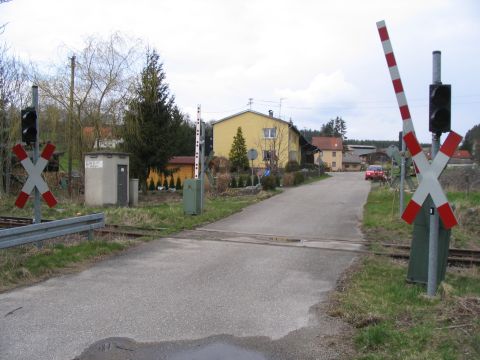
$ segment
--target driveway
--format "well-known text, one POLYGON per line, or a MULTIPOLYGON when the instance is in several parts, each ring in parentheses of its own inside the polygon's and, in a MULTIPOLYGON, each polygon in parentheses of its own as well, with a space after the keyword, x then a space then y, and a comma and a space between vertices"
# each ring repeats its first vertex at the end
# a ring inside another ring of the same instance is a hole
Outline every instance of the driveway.
POLYGON ((358 173, 339 173, 326 180, 292 189, 246 209, 238 214, 200 229, 142 245, 122 255, 100 263, 80 273, 51 279, 40 284, 0 294, 0 359, 72 359, 77 356, 82 359, 306 359, 337 358, 343 350, 335 338, 347 328, 341 321, 327 317, 322 305, 340 275, 358 255, 341 244, 361 246, 362 237, 358 227, 369 186, 358 173), (324 246, 320 244, 337 244, 340 250, 332 250, 335 246, 324 246))

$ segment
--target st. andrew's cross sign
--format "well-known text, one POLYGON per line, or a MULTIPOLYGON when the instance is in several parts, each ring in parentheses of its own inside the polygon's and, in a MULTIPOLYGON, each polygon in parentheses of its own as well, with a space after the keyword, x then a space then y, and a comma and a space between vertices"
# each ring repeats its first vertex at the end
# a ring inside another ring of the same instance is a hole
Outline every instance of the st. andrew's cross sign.
POLYGON ((55 146, 52 144, 47 144, 43 150, 40 157, 34 165, 27 153, 21 144, 18 144, 13 147, 13 151, 27 172, 29 176, 20 193, 14 205, 22 209, 27 201, 32 190, 36 187, 50 208, 57 204, 57 201, 44 180, 41 175, 50 158, 55 150, 55 146))

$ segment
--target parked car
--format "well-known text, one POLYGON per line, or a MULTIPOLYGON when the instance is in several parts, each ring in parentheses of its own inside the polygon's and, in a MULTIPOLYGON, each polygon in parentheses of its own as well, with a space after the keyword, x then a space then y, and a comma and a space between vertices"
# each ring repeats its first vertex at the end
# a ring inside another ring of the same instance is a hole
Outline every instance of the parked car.
POLYGON ((367 169, 365 175, 365 180, 370 180, 387 181, 386 176, 382 166, 378 165, 369 165, 367 169))

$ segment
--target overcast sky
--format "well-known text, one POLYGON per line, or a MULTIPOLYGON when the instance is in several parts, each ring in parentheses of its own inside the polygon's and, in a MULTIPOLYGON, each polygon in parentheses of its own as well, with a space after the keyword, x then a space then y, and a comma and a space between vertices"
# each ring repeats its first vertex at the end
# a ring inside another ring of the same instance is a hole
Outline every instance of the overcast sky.
MULTIPOLYGON (((116 31, 141 39, 160 53, 171 89, 181 109, 195 119, 197 103, 202 105, 202 117, 207 120, 218 119, 247 109, 248 98, 253 98, 252 109, 265 113, 272 109, 275 115, 287 120, 291 119, 299 129, 308 128, 318 129, 330 119, 340 116, 346 121, 349 139, 397 139, 401 126, 401 120, 376 26, 376 21, 385 20, 389 31, 417 135, 424 142, 430 142, 431 137, 428 131, 428 87, 432 78, 432 50, 442 50, 442 82, 452 85, 452 129, 463 135, 473 126, 480 123, 480 2, 463 0, 344 1, 340 0, 213 0, 209 1, 193 0, 150 1, 146 0, 13 0, 0 6, 0 24, 8 23, 0 41, 5 41, 16 55, 23 59, 40 63, 58 62, 59 46, 81 49, 86 36, 94 34, 106 37, 116 31)), ((67 63, 69 54, 61 54, 67 63)))

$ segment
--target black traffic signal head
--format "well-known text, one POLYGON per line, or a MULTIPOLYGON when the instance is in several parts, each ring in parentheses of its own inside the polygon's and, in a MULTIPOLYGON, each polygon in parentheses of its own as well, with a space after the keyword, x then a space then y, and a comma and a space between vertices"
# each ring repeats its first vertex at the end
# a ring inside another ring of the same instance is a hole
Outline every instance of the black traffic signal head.
POLYGON ((429 131, 437 134, 441 133, 450 132, 451 128, 451 85, 437 84, 430 85, 429 120, 429 131))
POLYGON ((36 125, 37 116, 36 111, 34 107, 27 107, 21 111, 21 115, 22 137, 22 141, 28 145, 31 143, 35 143, 37 139, 37 123, 36 125))

